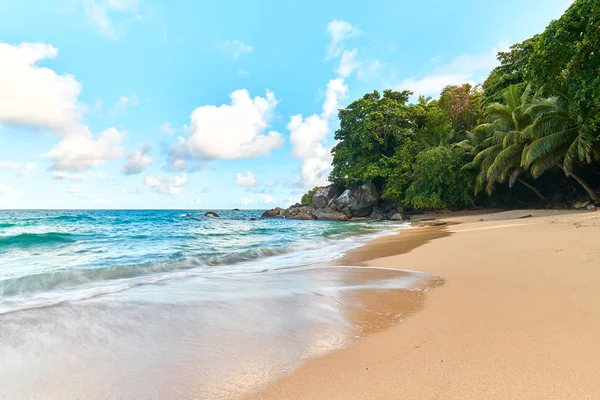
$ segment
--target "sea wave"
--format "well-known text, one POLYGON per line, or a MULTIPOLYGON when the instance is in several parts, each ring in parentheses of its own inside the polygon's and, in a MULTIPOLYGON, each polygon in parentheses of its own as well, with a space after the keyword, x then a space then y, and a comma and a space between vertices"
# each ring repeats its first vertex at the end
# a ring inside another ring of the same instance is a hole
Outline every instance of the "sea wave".
POLYGON ((10 247, 29 248, 29 247, 42 246, 58 244, 73 243, 77 241, 78 235, 56 232, 48 232, 44 233, 23 233, 15 235, 0 237, 0 248, 10 247))

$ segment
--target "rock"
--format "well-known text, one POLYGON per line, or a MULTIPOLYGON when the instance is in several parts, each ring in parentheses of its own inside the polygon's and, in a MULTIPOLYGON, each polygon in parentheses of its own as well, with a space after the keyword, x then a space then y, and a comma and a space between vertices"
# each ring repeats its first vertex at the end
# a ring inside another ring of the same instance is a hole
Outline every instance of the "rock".
POLYGON ((315 219, 311 212, 300 212, 295 214, 294 214, 287 217, 288 219, 295 220, 313 220, 315 219))
POLYGON ((312 206, 316 209, 324 208, 328 206, 328 205, 331 200, 336 198, 342 193, 342 189, 334 185, 330 185, 319 189, 314 193, 312 200, 312 206))
POLYGON ((240 209, 239 208, 236 208, 232 209, 232 211, 240 211, 240 209))
POLYGON ((593 203, 592 202, 589 198, 580 198, 573 203, 572 207, 576 209, 580 209, 585 208, 593 203))
POLYGON ((591 204, 587 206, 586 209, 592 211, 594 211, 598 208, 595 205, 591 204))
POLYGON ((250 221, 256 221, 257 219, 253 217, 249 218, 250 221))
POLYGON ((381 220, 385 218, 384 212, 381 208, 377 207, 373 207, 372 210, 371 214, 368 217, 374 220, 381 220))
POLYGON ((396 213, 389 218, 389 219, 395 221, 403 221, 405 219, 401 213, 396 213))
POLYGON ((204 214, 205 217, 219 217, 219 216, 216 212, 210 211, 204 214))
POLYGON ((378 194, 375 187, 372 183, 368 183, 355 187, 346 189, 335 201, 337 203, 348 209, 353 217, 365 217, 371 214, 373 205, 378 201, 378 194))
POLYGON ((183 214, 182 216, 186 217, 190 217, 193 216, 189 213, 185 213, 187 214, 183 214))
POLYGON ((348 218, 352 217, 352 214, 350 210, 346 207, 342 207, 339 211, 343 214, 347 216, 348 218))
POLYGON ((284 211, 282 208, 278 207, 275 208, 270 210, 265 211, 261 216, 262 217, 278 217, 282 216, 280 214, 284 211))
POLYGON ((316 211, 312 214, 316 217, 316 219, 322 220, 341 221, 346 221, 350 218, 347 215, 340 212, 331 210, 327 212, 323 211, 316 211))

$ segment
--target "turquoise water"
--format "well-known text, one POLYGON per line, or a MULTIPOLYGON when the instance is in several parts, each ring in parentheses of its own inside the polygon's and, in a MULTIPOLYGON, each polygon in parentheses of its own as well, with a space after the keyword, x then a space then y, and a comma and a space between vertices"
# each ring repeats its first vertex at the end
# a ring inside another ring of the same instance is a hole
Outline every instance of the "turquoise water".
POLYGON ((358 334, 347 314, 349 307, 361 306, 348 295, 366 289, 425 290, 432 277, 426 274, 387 270, 375 279, 368 269, 332 265, 332 261, 373 238, 404 226, 387 222, 341 222, 259 219, 261 210, 219 211, 220 218, 203 217, 203 211, 0 211, 0 398, 94 399, 99 398, 235 398, 256 389, 307 359, 342 346, 358 334))

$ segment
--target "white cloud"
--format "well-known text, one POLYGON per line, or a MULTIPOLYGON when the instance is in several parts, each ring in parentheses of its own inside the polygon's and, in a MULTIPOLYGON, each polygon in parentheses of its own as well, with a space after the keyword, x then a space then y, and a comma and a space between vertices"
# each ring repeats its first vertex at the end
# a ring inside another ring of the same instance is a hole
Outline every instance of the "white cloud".
POLYGON ((222 51, 227 54, 231 56, 235 60, 236 60, 249 54, 254 51, 254 46, 247 44, 242 41, 238 39, 232 39, 234 40, 229 40, 222 42, 220 46, 222 51))
POLYGON ((341 78, 337 78, 329 81, 327 85, 325 97, 325 101, 323 105, 323 114, 322 114, 324 118, 329 118, 337 116, 339 108, 342 108, 341 101, 348 97, 348 86, 344 84, 344 80, 341 78))
POLYGON ((49 130, 61 135, 73 134, 82 131, 80 122, 83 108, 77 99, 81 92, 81 85, 75 80, 73 76, 64 74, 60 75, 48 68, 36 65, 42 60, 55 58, 59 52, 53 46, 41 43, 25 43, 15 46, 0 42, 0 99, 0 124, 34 126, 49 130))
POLYGON ((94 180, 100 180, 102 181, 107 179, 108 177, 106 173, 99 173, 101 172, 93 173, 88 173, 84 174, 80 173, 71 173, 63 171, 56 171, 51 174, 52 179, 57 180, 75 181, 94 180))
POLYGON ((133 93, 127 96, 121 96, 117 101, 113 107, 109 114, 111 116, 115 116, 120 114, 124 114, 128 108, 134 107, 139 105, 139 101, 138 97, 136 93, 133 93))
POLYGON ((184 173, 182 176, 168 177, 170 176, 153 176, 147 175, 144 180, 144 185, 155 190, 157 193, 173 195, 178 195, 181 191, 183 187, 187 184, 187 177, 184 173))
POLYGON ((312 115, 304 119, 299 113, 298 115, 292 116, 286 128, 290 131, 290 140, 292 144, 293 155, 300 158, 311 157, 317 155, 320 142, 325 140, 330 131, 327 119, 317 115, 312 115))
POLYGON ((287 126, 290 133, 290 139, 292 143, 294 156, 303 158, 300 180, 303 187, 312 187, 326 184, 328 173, 331 168, 332 157, 330 148, 326 147, 331 131, 330 125, 331 119, 335 117, 342 106, 340 101, 348 97, 348 87, 344 82, 343 78, 336 78, 328 82, 321 116, 315 114, 305 118, 300 115, 292 116, 287 126))
POLYGON ((17 163, 11 162, 0 162, 0 168, 8 169, 14 172, 19 177, 23 176, 28 175, 32 172, 37 168, 37 164, 32 162, 24 164, 17 163))
POLYGON ((254 174, 250 171, 246 171, 246 173, 237 173, 236 176, 235 184, 236 186, 245 187, 253 187, 257 186, 257 182, 254 174))
POLYGON ((347 39, 360 34, 360 30, 351 24, 345 21, 341 20, 333 20, 328 24, 327 29, 327 34, 329 35, 330 39, 326 58, 331 58, 340 55, 342 50, 340 47, 340 44, 347 39))
POLYGON ((175 133, 175 129, 172 127, 171 126, 169 122, 165 122, 161 124, 160 129, 161 132, 169 135, 173 135, 175 133))
POLYGON ((240 200, 240 203, 244 205, 269 204, 274 204, 278 202, 271 196, 272 195, 261 193, 255 193, 251 195, 246 197, 245 197, 240 200))
POLYGON ((360 67, 357 72, 357 79, 368 80, 373 79, 377 77, 379 73, 379 70, 383 67, 383 63, 378 59, 376 59, 368 63, 362 63, 360 67))
POLYGON ((79 194, 81 191, 81 186, 79 185, 71 185, 67 188, 66 192, 72 194, 79 194))
POLYGON ((462 54, 454 58, 448 63, 444 65, 438 65, 431 73, 427 74, 421 78, 411 77, 404 80, 395 86, 397 89, 402 90, 407 89, 413 91, 416 96, 420 95, 429 96, 438 96, 442 89, 448 85, 459 85, 465 83, 469 83, 473 84, 482 80, 498 63, 496 56, 499 51, 503 51, 507 49, 507 45, 501 42, 498 46, 487 52, 479 54, 462 54))
POLYGON ((118 37, 115 29, 115 25, 113 21, 113 17, 118 14, 136 13, 138 10, 139 0, 83 0, 83 9, 86 22, 104 36, 111 39, 117 39, 118 37))
POLYGON ((362 63, 357 59, 357 55, 358 51, 356 48, 352 50, 344 50, 342 54, 338 68, 336 69, 336 73, 342 77, 345 78, 349 77, 352 73, 352 72, 360 67, 362 63))
POLYGON ((120 144, 126 135, 113 128, 109 128, 98 135, 96 140, 90 132, 86 135, 73 135, 63 138, 47 155, 52 161, 51 169, 62 171, 81 172, 89 168, 101 165, 112 159, 117 159, 123 157, 123 150, 120 144))
POLYGON ((147 167, 153 163, 152 159, 149 155, 150 150, 151 150, 150 146, 145 146, 140 150, 136 150, 131 152, 127 157, 127 162, 122 166, 121 172, 126 175, 130 175, 137 174, 141 172, 147 167))
POLYGON ((280 148, 283 144, 283 137, 279 132, 273 131, 265 132, 269 126, 276 106, 278 102, 272 92, 267 91, 265 98, 257 96, 252 99, 246 89, 237 90, 230 94, 231 104, 226 104, 219 106, 209 105, 196 108, 190 115, 190 125, 186 128, 187 138, 180 137, 178 143, 170 149, 168 155, 170 167, 174 167, 176 163, 183 166, 182 160, 199 160, 204 161, 216 159, 223 160, 245 159, 252 158, 268 154, 273 149, 280 148))
POLYGON ((8 202, 18 200, 22 198, 23 196, 22 194, 13 188, 9 186, 5 186, 0 184, 0 202, 4 202, 4 201, 8 202))
POLYGON ((196 197, 191 203, 191 204, 196 205, 200 204, 202 203, 202 199, 200 197, 196 197))

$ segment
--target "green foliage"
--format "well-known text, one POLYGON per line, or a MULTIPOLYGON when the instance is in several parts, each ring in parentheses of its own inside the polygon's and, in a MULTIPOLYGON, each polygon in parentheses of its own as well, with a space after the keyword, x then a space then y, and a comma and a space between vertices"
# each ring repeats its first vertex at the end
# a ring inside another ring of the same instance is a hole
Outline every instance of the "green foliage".
POLYGON ((488 104, 502 101, 502 94, 506 88, 512 85, 521 84, 527 81, 529 61, 534 51, 536 45, 540 39, 540 34, 510 47, 510 51, 498 53, 498 59, 501 65, 494 69, 486 80, 483 85, 483 103, 488 104))
POLYGON ((406 204, 418 209, 439 209, 469 203, 470 182, 467 174, 461 170, 464 163, 464 152, 460 150, 453 150, 447 147, 439 146, 427 150, 418 154, 415 162, 412 182, 406 191, 404 200, 406 204))
POLYGON ((555 90, 559 90, 562 84, 563 75, 568 77, 569 114, 580 121, 580 129, 587 135, 592 135, 596 140, 600 140, 600 53, 600 2, 596 0, 576 0, 573 4, 558 20, 552 21, 540 38, 528 63, 528 78, 537 85, 546 85, 555 90))
POLYGON ((309 206, 312 204, 312 200, 314 195, 318 189, 322 188, 321 186, 317 186, 312 189, 311 189, 301 197, 301 204, 305 206, 309 206))
POLYGON ((386 169, 386 159, 393 155, 397 147, 402 145, 407 138, 412 138, 413 134, 410 128, 412 123, 409 117, 410 109, 407 104, 410 91, 398 92, 385 90, 382 97, 378 91, 367 94, 339 112, 340 126, 333 137, 340 142, 332 149, 333 159, 333 168, 329 178, 331 182, 342 185, 350 185, 363 182, 372 181, 381 187, 387 174, 386 169))
POLYGON ((369 93, 339 112, 340 127, 335 134, 336 144, 333 149, 333 167, 329 180, 343 186, 372 181, 380 189, 383 199, 404 204, 419 209, 430 209, 459 206, 475 201, 469 195, 485 191, 492 198, 510 199, 513 193, 534 195, 545 201, 544 191, 549 189, 572 194, 585 188, 592 199, 600 199, 600 195, 581 178, 590 179, 600 167, 600 28, 600 2, 596 0, 576 0, 569 10, 542 33, 512 46, 509 51, 498 53, 499 66, 494 69, 481 87, 467 84, 444 87, 438 100, 422 97, 414 104, 408 104, 409 92, 386 91, 369 93), (575 180, 582 188, 564 188, 564 184, 556 184, 556 173, 560 170, 575 180), (550 170, 555 170, 539 181, 532 181, 550 170), (540 181, 547 182, 543 191, 536 188, 540 181), (518 189, 512 189, 516 181, 520 184, 518 189), (588 166, 592 172, 581 171, 588 166))

